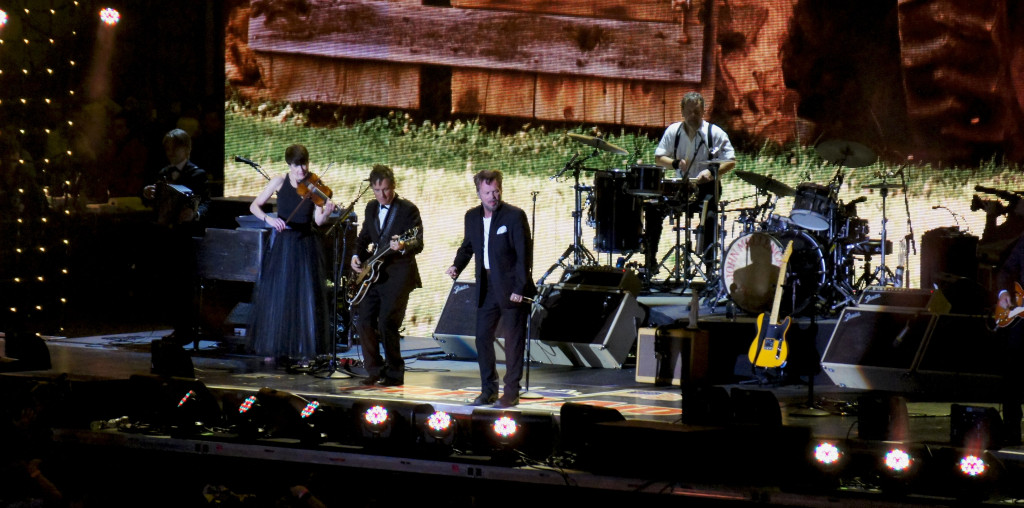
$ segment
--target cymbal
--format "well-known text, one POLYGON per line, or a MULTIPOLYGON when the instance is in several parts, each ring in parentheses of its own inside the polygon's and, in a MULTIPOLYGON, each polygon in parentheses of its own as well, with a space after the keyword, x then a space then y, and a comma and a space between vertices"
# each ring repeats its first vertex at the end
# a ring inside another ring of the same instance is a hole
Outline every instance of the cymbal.
POLYGON ((786 197, 795 195, 795 189, 770 177, 765 176, 746 171, 735 171, 735 174, 742 180, 759 188, 780 196, 786 197))
POLYGON ((581 134, 572 133, 568 133, 569 137, 578 142, 619 155, 628 155, 629 152, 613 144, 607 142, 600 138, 581 134))
POLYGON ((900 189, 903 187, 901 184, 891 183, 881 183, 877 184, 871 184, 862 186, 863 189, 900 189))
POLYGON ((867 166, 873 163, 877 160, 876 154, 869 148, 859 143, 850 141, 840 140, 826 140, 816 145, 815 150, 821 157, 831 163, 853 168, 867 166))

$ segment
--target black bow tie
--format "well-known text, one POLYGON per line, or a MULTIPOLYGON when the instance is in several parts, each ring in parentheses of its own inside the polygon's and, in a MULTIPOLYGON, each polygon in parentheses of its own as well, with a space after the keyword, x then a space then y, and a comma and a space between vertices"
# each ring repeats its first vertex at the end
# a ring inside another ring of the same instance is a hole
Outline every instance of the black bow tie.
POLYGON ((390 205, 382 205, 380 206, 381 210, 388 210, 389 206, 390 205))

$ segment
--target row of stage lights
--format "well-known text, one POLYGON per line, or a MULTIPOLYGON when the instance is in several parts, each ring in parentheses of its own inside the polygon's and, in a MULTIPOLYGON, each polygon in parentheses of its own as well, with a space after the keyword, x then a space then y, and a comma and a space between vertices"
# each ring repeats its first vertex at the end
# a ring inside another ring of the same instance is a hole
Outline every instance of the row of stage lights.
POLYGON ((272 440, 297 443, 314 447, 325 444, 360 446, 369 451, 401 455, 406 454, 436 457, 471 452, 475 454, 513 460, 529 458, 544 459, 553 453, 554 418, 549 414, 516 410, 508 411, 478 407, 469 415, 461 415, 434 408, 431 404, 392 400, 358 401, 347 407, 270 388, 264 388, 243 398, 232 408, 228 402, 223 409, 201 382, 176 378, 172 381, 154 376, 133 376, 140 397, 149 398, 149 404, 141 406, 136 416, 119 419, 114 423, 122 430, 149 431, 192 437, 218 429, 243 441, 272 440))
POLYGON ((500 464, 565 464, 567 455, 582 459, 574 466, 612 474, 646 474, 639 464, 618 464, 614 447, 649 447, 650 461, 673 457, 682 468, 674 470, 664 465, 648 470, 663 476, 713 474, 704 478, 730 478, 736 482, 759 481, 768 471, 751 465, 757 455, 774 454, 775 464, 793 484, 829 496, 837 493, 897 495, 919 494, 976 500, 1001 490, 1012 491, 1022 470, 1000 460, 997 443, 984 434, 993 426, 991 410, 956 407, 952 411, 975 416, 966 427, 951 431, 953 441, 947 445, 860 438, 816 440, 770 424, 738 425, 733 432, 719 432, 708 426, 704 435, 678 425, 654 426, 636 425, 637 434, 623 433, 630 423, 613 409, 568 402, 562 406, 558 424, 551 413, 474 407, 471 415, 451 413, 423 403, 394 400, 360 400, 347 407, 266 387, 254 394, 238 395, 237 403, 224 401, 224 409, 200 381, 177 378, 134 376, 140 394, 164 393, 163 397, 151 397, 150 409, 141 409, 151 422, 140 424, 137 417, 120 419, 118 429, 196 438, 217 429, 244 442, 277 442, 284 446, 301 445, 317 449, 346 450, 386 455, 440 459, 455 456, 487 457, 500 464), (762 450, 750 450, 751 444, 762 443, 762 450), (611 432, 593 433, 599 425, 611 432), (590 464, 581 458, 592 452, 590 464))
MULTIPOLYGON (((108 26, 114 26, 118 24, 121 18, 120 12, 115 9, 107 7, 100 10, 99 13, 99 18, 102 23, 108 26)), ((0 8, 0 29, 4 28, 9 23, 9 16, 7 12, 0 8)), ((24 11, 26 15, 31 14, 31 9, 25 7, 24 11)), ((56 10, 54 9, 49 9, 51 15, 56 15, 56 10)), ((72 2, 77 6, 79 2, 72 2)), ((29 41, 25 41, 26 45, 29 41)))

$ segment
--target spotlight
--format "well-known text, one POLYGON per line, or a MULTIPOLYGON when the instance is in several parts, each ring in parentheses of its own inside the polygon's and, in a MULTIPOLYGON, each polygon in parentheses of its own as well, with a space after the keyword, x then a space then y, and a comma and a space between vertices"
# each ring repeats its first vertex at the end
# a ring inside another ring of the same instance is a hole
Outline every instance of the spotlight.
POLYGON ((223 413, 216 398, 201 381, 193 379, 160 377, 151 375, 132 375, 129 380, 132 386, 135 402, 131 417, 136 423, 175 435, 200 433, 224 423, 223 413))
POLYGON ((902 449, 898 448, 893 448, 886 453, 883 461, 886 468, 891 472, 897 475, 903 474, 910 470, 913 465, 913 460, 909 453, 902 449))
POLYGON ((424 453, 437 456, 447 456, 453 452, 458 426, 458 421, 453 415, 441 410, 436 410, 427 403, 416 407, 413 414, 413 424, 418 431, 416 442, 418 449, 424 453))
POLYGON ((487 409, 475 409, 472 414, 471 431, 473 438, 473 450, 478 453, 491 454, 494 459, 514 459, 521 455, 537 459, 545 459, 553 452, 554 427, 552 414, 533 413, 487 409))
POLYGON ((391 437, 393 426, 393 418, 391 418, 388 409, 379 404, 377 404, 365 409, 361 413, 362 434, 365 439, 385 439, 391 437))
POLYGON ((264 387, 257 394, 248 396, 239 404, 235 416, 235 425, 240 436, 247 439, 267 439, 271 438, 296 439, 305 444, 319 444, 326 439, 330 420, 326 407, 316 400, 308 400, 295 394, 264 387))
POLYGON ((2 10, 0 10, 0 28, 4 27, 7 23, 8 19, 8 16, 6 12, 2 10))
POLYGON ((105 24, 109 26, 114 26, 119 22, 120 16, 119 12, 115 9, 111 8, 105 8, 100 10, 100 20, 105 24))
POLYGON ((839 448, 835 444, 828 442, 822 442, 815 447, 814 453, 814 457, 817 463, 826 467, 831 467, 838 464, 843 455, 839 448))
POLYGON ((965 455, 959 462, 957 468, 962 475, 969 477, 980 477, 986 473, 988 469, 988 466, 984 459, 981 458, 974 455, 965 455))

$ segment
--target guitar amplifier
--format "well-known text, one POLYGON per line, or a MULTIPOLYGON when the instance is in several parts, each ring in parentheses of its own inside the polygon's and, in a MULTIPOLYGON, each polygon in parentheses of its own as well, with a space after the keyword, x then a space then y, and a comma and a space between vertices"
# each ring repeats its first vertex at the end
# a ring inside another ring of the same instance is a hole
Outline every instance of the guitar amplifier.
POLYGON ((645 327, 638 330, 635 381, 642 383, 652 383, 656 385, 676 385, 705 379, 708 374, 708 360, 709 332, 705 330, 692 330, 684 328, 658 327, 645 327))
POLYGON ((933 313, 942 314, 949 312, 951 306, 941 291, 932 289, 903 288, 884 286, 869 286, 863 290, 857 302, 857 307, 873 310, 902 309, 913 309, 926 310, 933 313))
POLYGON ((611 288, 624 290, 631 293, 634 297, 638 296, 641 289, 641 282, 631 269, 618 268, 607 266, 574 266, 564 272, 559 283, 564 287, 573 287, 582 289, 591 288, 611 288))
MULTIPOLYGON (((462 282, 457 281, 453 285, 439 317, 432 336, 444 352, 453 358, 463 360, 475 360, 478 356, 475 333, 476 325, 476 281, 462 282)), ((505 353, 504 338, 496 338, 495 349, 496 361, 505 362, 505 353)))

